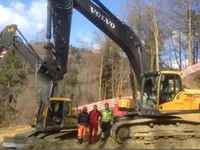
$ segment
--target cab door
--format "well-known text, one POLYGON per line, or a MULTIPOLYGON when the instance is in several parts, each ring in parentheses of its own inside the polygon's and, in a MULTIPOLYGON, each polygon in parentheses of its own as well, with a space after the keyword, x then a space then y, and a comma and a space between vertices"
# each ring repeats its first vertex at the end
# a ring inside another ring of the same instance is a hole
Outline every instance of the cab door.
POLYGON ((182 85, 181 79, 179 75, 175 74, 162 74, 161 76, 159 92, 159 110, 160 112, 167 111, 174 111, 181 110, 185 108, 185 102, 183 101, 181 101, 180 96, 183 90, 182 85))
POLYGON ((64 103, 64 110, 63 114, 64 112, 64 118, 62 127, 67 129, 68 128, 77 128, 77 114, 73 114, 72 109, 72 103, 67 101, 64 103))
POLYGON ((152 75, 154 76, 149 76, 143 77, 142 85, 141 96, 141 113, 144 115, 155 115, 158 111, 157 92, 157 86, 159 79, 159 75, 152 75))
POLYGON ((41 101, 39 107, 40 105, 37 116, 36 127, 38 130, 42 130, 44 127, 45 124, 44 121, 45 116, 44 118, 45 114, 46 108, 45 104, 41 101))

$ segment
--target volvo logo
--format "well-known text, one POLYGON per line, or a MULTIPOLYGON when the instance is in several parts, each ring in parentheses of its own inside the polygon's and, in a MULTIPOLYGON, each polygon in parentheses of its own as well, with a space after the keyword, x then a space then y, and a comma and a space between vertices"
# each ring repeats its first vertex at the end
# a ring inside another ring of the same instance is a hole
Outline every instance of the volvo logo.
POLYGON ((94 14, 104 22, 112 28, 115 28, 115 24, 107 18, 104 16, 94 8, 91 6, 90 5, 91 11, 93 14, 94 14))

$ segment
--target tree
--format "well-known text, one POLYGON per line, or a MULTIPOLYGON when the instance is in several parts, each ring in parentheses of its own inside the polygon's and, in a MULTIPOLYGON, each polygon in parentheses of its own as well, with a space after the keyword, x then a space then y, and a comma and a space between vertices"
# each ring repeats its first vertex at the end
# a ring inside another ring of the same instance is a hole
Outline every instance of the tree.
POLYGON ((12 87, 16 85, 17 84, 22 84, 23 81, 21 80, 25 78, 25 73, 23 67, 23 61, 21 57, 18 52, 12 51, 13 52, 9 52, 4 58, 4 61, 2 65, 1 64, 0 73, 0 84, 7 85, 8 87, 12 86, 12 87))
POLYGON ((125 64, 125 62, 128 62, 126 56, 125 58, 124 52, 120 49, 118 45, 116 45, 113 41, 104 35, 102 36, 105 36, 100 42, 100 46, 99 53, 101 56, 99 71, 99 99, 103 99, 115 97, 119 95, 123 95, 124 88, 124 84, 123 84, 126 79, 127 82, 128 77, 126 71, 128 72, 129 68, 125 64))
POLYGON ((191 32, 193 40, 193 63, 198 63, 199 57, 200 40, 200 4, 198 0, 192 1, 193 3, 192 2, 193 6, 191 12, 191 32))
POLYGON ((155 46, 156 52, 156 70, 159 71, 159 64, 160 66, 159 59, 159 30, 156 17, 156 0, 152 0, 152 20, 153 24, 152 27, 152 31, 154 35, 155 46))
MULTIPOLYGON (((5 86, 9 88, 0 88, 0 93, 2 98, 4 94, 2 93, 10 93, 10 89, 12 89, 8 87, 13 87, 20 86, 24 84, 23 81, 24 80, 26 76, 23 66, 23 61, 22 57, 18 53, 14 51, 11 51, 7 53, 7 54, 4 58, 4 60, 0 67, 0 83, 2 87, 5 86)), ((15 90, 14 95, 13 93, 9 96, 4 98, 4 101, 0 102, 0 123, 8 124, 14 121, 17 110, 10 105, 10 104, 13 100, 14 99, 15 100, 15 96, 21 92, 19 90, 15 90)), ((15 104, 16 104, 16 100, 15 102, 14 100, 15 104)))
POLYGON ((166 6, 167 9, 169 13, 168 14, 170 17, 169 24, 171 27, 171 31, 180 33, 180 34, 179 38, 183 39, 178 41, 180 47, 177 49, 180 53, 180 49, 181 51, 182 57, 179 57, 182 61, 181 60, 182 65, 181 69, 183 69, 183 64, 183 60, 188 61, 187 65, 191 65, 197 62, 198 60, 198 49, 199 38, 198 34, 199 30, 198 26, 199 22, 198 16, 199 12, 199 1, 197 0, 172 0, 174 1, 169 1, 169 2, 166 6), (187 48, 185 48, 185 45, 187 45, 187 48))
MULTIPOLYGON (((136 0, 132 0, 132 1, 128 3, 128 12, 127 19, 129 24, 134 30, 141 41, 144 41, 144 45, 146 52, 151 55, 149 55, 151 66, 150 70, 159 70, 160 61, 160 52, 163 48, 164 40, 165 36, 164 27, 165 29, 165 24, 164 24, 161 16, 163 15, 161 8, 156 7, 156 5, 157 1, 153 0, 151 4, 149 2, 142 0, 140 1, 136 0)), ((159 7, 161 6, 158 3, 159 7)))
POLYGON ((192 44, 191 29, 191 0, 187 0, 188 4, 188 64, 190 67, 193 63, 193 59, 192 48, 192 44))

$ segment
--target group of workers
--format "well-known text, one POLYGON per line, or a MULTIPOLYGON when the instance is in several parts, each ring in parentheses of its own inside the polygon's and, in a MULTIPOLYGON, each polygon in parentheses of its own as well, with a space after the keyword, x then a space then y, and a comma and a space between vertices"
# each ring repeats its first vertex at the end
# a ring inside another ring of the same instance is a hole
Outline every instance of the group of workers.
POLYGON ((103 141, 107 138, 112 125, 113 119, 113 114, 112 109, 109 108, 109 104, 107 103, 105 103, 105 109, 101 111, 98 110, 97 105, 95 105, 93 106, 93 110, 88 113, 87 111, 87 107, 83 107, 83 108, 82 112, 78 115, 78 122, 77 120, 78 126, 78 144, 82 144, 84 138, 88 129, 89 129, 89 137, 88 142, 89 144, 98 142, 97 141, 97 134, 99 126, 99 124, 102 131, 101 134, 101 140, 103 141))

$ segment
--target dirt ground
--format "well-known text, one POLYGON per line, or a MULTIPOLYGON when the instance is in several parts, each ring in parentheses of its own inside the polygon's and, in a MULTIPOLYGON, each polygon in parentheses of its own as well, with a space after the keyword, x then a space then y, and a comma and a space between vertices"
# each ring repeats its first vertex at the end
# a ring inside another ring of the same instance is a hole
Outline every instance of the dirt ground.
POLYGON ((86 149, 90 148, 91 149, 117 149, 122 148, 131 149, 135 148, 142 149, 151 149, 155 148, 170 149, 178 149, 185 148, 187 149, 200 148, 200 144, 198 140, 190 140, 192 139, 182 141, 175 143, 174 142, 170 143, 165 142, 161 143, 149 144, 144 144, 136 143, 132 140, 128 141, 127 142, 122 144, 118 144, 114 139, 110 138, 106 141, 98 141, 97 143, 93 144, 89 144, 86 142, 85 141, 82 145, 78 145, 76 144, 77 140, 74 138, 69 138, 66 140, 56 142, 52 142, 42 141, 40 143, 32 145, 27 146, 24 148, 33 149, 44 149, 48 148, 55 149, 53 148, 68 149, 86 149))
MULTIPOLYGON (((25 146, 24 148, 33 149, 53 149, 57 148, 62 149, 89 149, 87 148, 96 149, 116 149, 120 148, 133 149, 133 148, 146 149, 160 148, 167 149, 179 149, 183 148, 190 149, 200 148, 200 142, 197 140, 188 139, 188 140, 181 141, 174 143, 175 142, 170 143, 164 142, 163 143, 147 144, 135 143, 134 140, 130 140, 125 143, 121 144, 118 144, 115 140, 110 137, 107 141, 99 141, 95 144, 88 144, 87 141, 87 136, 85 139, 84 143, 81 145, 77 145, 77 143, 76 134, 74 134, 66 137, 59 141, 54 141, 40 140, 36 143, 25 146)), ((0 149, 1 148, 5 148, 1 146, 2 145, 3 137, 6 136, 14 136, 14 135, 23 133, 31 130, 31 127, 27 126, 18 126, 14 127, 4 128, 0 129, 0 149)))
POLYGON ((5 127, 6 128, 1 128, 0 131, 0 142, 4 141, 3 140, 4 135, 5 136, 9 136, 12 137, 18 134, 21 134, 30 130, 31 130, 31 127, 26 125, 20 125, 16 126, 12 126, 7 128, 5 127))

